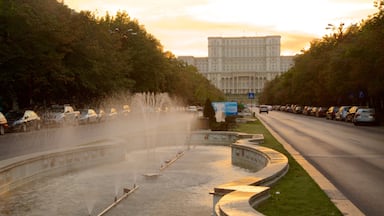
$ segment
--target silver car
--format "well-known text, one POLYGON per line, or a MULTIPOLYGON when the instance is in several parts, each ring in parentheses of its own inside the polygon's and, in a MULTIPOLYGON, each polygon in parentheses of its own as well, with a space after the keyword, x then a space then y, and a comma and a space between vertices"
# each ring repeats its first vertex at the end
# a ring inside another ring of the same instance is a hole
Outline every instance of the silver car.
POLYGON ((265 105, 261 105, 259 108, 259 113, 260 113, 264 112, 268 114, 269 111, 268 106, 265 105))
POLYGON ((341 121, 345 121, 346 117, 348 113, 348 110, 352 107, 350 106, 341 106, 338 111, 337 111, 335 115, 335 119, 341 121))
POLYGON ((376 124, 377 122, 376 116, 375 109, 371 108, 359 108, 356 112, 352 121, 355 125, 364 124, 362 123, 376 124))

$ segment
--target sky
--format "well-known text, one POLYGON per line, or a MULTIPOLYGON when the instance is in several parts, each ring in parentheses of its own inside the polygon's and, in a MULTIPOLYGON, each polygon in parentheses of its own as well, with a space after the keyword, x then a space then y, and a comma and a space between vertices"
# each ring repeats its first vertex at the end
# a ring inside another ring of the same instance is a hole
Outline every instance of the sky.
POLYGON ((118 11, 125 11, 133 19, 137 19, 139 23, 145 27, 146 31, 158 39, 163 46, 165 51, 169 51, 178 56, 186 56, 204 57, 208 56, 208 37, 229 37, 281 35, 281 55, 292 55, 297 54, 304 49, 308 49, 310 42, 332 33, 325 28, 330 24, 337 26, 341 23, 345 23, 345 27, 358 23, 379 11, 374 7, 373 0, 64 0, 65 5, 77 11, 86 10, 94 12, 99 16, 104 16, 107 11, 110 15, 114 15, 118 11))

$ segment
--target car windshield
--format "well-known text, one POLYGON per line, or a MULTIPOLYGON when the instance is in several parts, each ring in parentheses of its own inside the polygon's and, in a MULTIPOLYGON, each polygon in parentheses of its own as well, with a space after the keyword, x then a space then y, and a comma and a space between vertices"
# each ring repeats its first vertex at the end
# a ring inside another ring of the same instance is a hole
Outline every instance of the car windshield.
POLYGON ((374 110, 372 109, 361 109, 360 112, 363 113, 374 113, 374 110))
POLYGON ((86 109, 84 109, 80 111, 81 115, 85 115, 88 114, 88 110, 86 109))
POLYGON ((55 113, 60 113, 64 112, 64 107, 53 107, 52 106, 51 111, 55 113))

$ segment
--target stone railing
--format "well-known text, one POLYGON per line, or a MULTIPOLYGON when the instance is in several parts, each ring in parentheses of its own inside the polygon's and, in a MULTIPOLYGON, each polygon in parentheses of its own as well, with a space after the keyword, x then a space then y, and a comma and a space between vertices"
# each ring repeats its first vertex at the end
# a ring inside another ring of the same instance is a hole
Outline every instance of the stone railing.
POLYGON ((226 215, 230 216, 234 215, 238 216, 245 215, 263 215, 255 210, 258 204, 269 197, 269 186, 279 180, 288 170, 288 160, 286 156, 278 152, 268 148, 243 143, 241 144, 232 144, 232 164, 255 171, 255 177, 249 177, 237 180, 215 187, 213 192, 212 192, 214 204, 214 215, 226 215))
POLYGON ((231 146, 230 145, 235 142, 240 143, 247 143, 260 144, 264 142, 264 136, 261 134, 250 134, 234 132, 224 131, 211 131, 206 130, 202 131, 194 131, 191 135, 189 143, 192 145, 197 144, 221 145, 231 146))
POLYGON ((226 145, 231 146, 232 154, 232 164, 248 169, 255 172, 254 177, 247 177, 217 186, 211 194, 213 195, 213 214, 222 216, 263 215, 255 210, 258 204, 269 197, 269 187, 283 176, 288 170, 288 160, 286 156, 274 150, 256 145, 264 142, 264 138, 262 134, 247 134, 231 132, 207 131, 198 131, 191 134, 191 144, 195 144, 226 145))
POLYGON ((29 182, 39 177, 50 175, 59 174, 80 169, 99 164, 124 160, 125 155, 125 151, 122 151, 123 146, 117 143, 107 142, 103 144, 85 146, 69 149, 62 149, 56 152, 45 152, 18 157, 6 160, 0 161, 0 194, 5 193, 21 185, 29 182))

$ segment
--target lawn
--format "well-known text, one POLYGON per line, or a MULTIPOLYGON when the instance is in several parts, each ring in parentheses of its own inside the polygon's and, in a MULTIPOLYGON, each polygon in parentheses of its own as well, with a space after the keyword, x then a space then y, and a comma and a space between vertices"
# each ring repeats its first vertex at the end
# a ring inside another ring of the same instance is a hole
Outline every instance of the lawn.
POLYGON ((263 134, 265 139, 263 146, 271 148, 284 154, 288 157, 289 163, 289 172, 271 188, 270 194, 270 198, 259 206, 257 210, 262 213, 269 216, 279 215, 289 216, 306 215, 322 215, 326 216, 335 215, 342 215, 342 214, 331 201, 325 193, 308 174, 293 158, 275 138, 270 133, 263 125, 260 121, 238 124, 233 130, 236 131, 254 134, 263 134))

